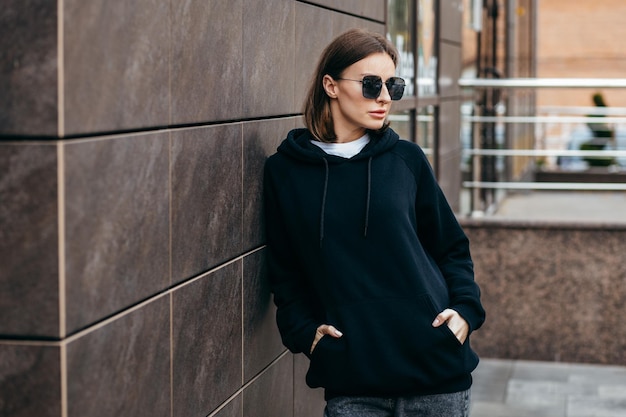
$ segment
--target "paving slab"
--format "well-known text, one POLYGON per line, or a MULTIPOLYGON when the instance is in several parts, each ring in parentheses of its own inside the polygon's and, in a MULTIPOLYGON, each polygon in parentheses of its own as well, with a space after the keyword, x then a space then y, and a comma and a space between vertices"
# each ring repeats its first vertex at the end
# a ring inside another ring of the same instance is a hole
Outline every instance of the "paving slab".
POLYGON ((471 417, 626 417, 626 367, 619 366, 579 364, 495 359, 483 359, 474 373, 474 385, 472 389, 472 402, 471 417))

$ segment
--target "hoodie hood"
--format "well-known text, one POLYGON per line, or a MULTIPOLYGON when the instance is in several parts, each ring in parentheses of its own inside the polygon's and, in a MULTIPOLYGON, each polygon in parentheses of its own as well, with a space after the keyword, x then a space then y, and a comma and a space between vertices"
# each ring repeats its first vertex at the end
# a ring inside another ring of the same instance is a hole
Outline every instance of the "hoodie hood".
POLYGON ((301 128, 291 130, 278 148, 278 152, 298 160, 311 163, 323 164, 325 159, 329 164, 360 160, 374 157, 392 148, 399 141, 399 137, 392 129, 387 129, 384 133, 380 134, 372 131, 368 131, 371 140, 360 153, 349 159, 327 154, 318 147, 310 143, 314 138, 307 129, 301 128))
POLYGON ((319 224, 320 246, 322 248, 325 230, 324 226, 327 194, 330 177, 330 170, 329 165, 367 160, 367 175, 364 179, 367 183, 367 195, 364 208, 365 214, 365 221, 363 231, 363 238, 367 237, 367 232, 369 224, 369 218, 371 195, 372 171, 372 162, 373 158, 393 148, 399 140, 399 136, 391 129, 387 129, 381 135, 368 130, 370 141, 357 155, 348 159, 326 153, 320 148, 312 144, 313 137, 307 129, 302 128, 292 130, 288 133, 287 137, 278 148, 278 152, 300 161, 315 164, 321 164, 324 168, 324 183, 321 195, 321 210, 319 224))

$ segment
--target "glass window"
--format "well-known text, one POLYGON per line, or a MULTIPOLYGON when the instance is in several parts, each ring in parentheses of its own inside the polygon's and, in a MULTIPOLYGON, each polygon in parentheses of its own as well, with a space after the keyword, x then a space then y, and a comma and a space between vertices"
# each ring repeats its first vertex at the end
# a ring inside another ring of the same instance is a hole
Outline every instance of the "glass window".
POLYGON ((418 76, 418 97, 437 95, 437 72, 438 64, 436 42, 436 0, 418 0, 418 24, 417 31, 418 35, 417 44, 418 60, 417 64, 418 76))
POLYGON ((388 14, 387 37, 394 44, 398 50, 400 55, 400 61, 397 70, 397 75, 405 79, 406 85, 404 96, 409 97, 415 95, 415 63, 414 56, 415 44, 414 35, 415 31, 413 18, 415 7, 415 0, 388 0, 388 14))
POLYGON ((415 141, 414 126, 412 122, 412 117, 413 111, 401 111, 399 112, 395 112, 390 114, 388 118, 390 122, 390 127, 403 139, 414 142, 415 141))
POLYGON ((423 149, 433 167, 434 167, 434 156, 435 138, 436 112, 435 107, 431 105, 419 109, 416 116, 417 134, 416 143, 423 149))

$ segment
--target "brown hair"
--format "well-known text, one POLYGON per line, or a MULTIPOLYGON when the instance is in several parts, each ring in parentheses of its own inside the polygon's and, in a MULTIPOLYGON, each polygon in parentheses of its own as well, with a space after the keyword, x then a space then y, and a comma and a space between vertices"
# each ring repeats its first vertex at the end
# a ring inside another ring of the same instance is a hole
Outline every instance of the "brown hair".
MULTIPOLYGON (((343 71, 351 65, 375 53, 387 53, 396 67, 398 63, 398 53, 396 48, 383 36, 379 34, 360 29, 351 29, 335 38, 325 49, 320 58, 315 72, 312 78, 304 105, 303 111, 306 126, 315 138, 323 142, 332 142, 336 140, 330 107, 330 99, 323 87, 323 77, 328 74, 334 79, 340 78, 343 71)), ((386 122, 378 132, 384 131, 390 123, 386 122)))

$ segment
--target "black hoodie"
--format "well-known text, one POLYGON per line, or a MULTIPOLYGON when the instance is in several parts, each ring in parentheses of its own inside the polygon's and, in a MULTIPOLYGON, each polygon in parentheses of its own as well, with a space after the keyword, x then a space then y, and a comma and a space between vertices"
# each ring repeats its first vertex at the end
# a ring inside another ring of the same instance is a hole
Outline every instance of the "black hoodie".
POLYGON ((483 323, 485 314, 473 273, 468 241, 436 181, 425 155, 417 145, 403 140, 389 128, 381 135, 370 132, 371 141, 360 153, 349 159, 330 155, 311 143, 312 135, 305 129, 292 130, 265 166, 264 189, 268 251, 268 274, 277 310, 277 323, 285 346, 295 353, 304 352, 311 360, 306 379, 309 386, 326 388, 326 398, 337 395, 415 395, 457 392, 471 387, 471 372, 479 362, 467 339, 462 346, 446 325, 433 329, 432 323, 437 314, 447 308, 455 309, 469 324, 470 333, 483 323), (319 324, 331 324, 344 334, 339 339, 324 335, 311 355, 310 349, 319 324))

